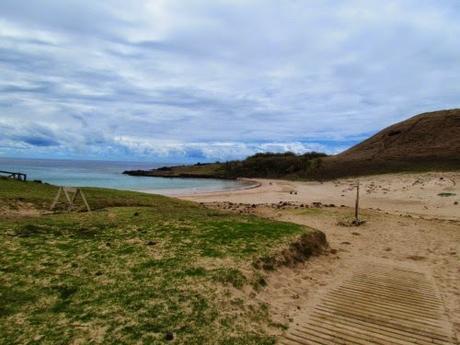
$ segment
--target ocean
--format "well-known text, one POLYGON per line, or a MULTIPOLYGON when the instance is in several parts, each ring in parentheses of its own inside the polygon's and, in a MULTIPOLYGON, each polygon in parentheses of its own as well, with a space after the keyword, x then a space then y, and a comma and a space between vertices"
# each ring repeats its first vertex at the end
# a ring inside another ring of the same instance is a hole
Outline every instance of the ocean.
POLYGON ((145 192, 169 195, 228 190, 246 188, 247 184, 239 181, 212 179, 178 178, 145 177, 122 175, 123 170, 148 169, 156 168, 165 165, 160 164, 141 162, 106 161, 86 160, 29 159, 0 158, 0 170, 26 173, 28 180, 37 180, 59 186, 88 187, 98 187, 145 192))

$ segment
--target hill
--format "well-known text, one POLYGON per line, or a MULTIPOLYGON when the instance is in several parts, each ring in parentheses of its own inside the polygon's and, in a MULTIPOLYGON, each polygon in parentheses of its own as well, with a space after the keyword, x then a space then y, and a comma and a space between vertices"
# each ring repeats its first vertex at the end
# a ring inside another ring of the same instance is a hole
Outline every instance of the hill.
POLYGON ((140 170, 123 172, 130 175, 166 177, 236 178, 240 177, 298 179, 331 179, 341 177, 407 171, 460 170, 460 109, 451 109, 420 114, 386 128, 364 141, 337 155, 331 156, 314 152, 298 155, 290 152, 284 153, 259 153, 240 161, 232 161, 223 163, 201 164, 185 166, 166 167, 144 171, 140 170))
POLYGON ((324 158, 320 167, 315 172, 311 172, 312 176, 320 178, 331 178, 354 175, 363 175, 392 172, 408 171, 445 170, 460 170, 460 109, 451 109, 420 114, 386 128, 364 141, 337 155, 324 158))

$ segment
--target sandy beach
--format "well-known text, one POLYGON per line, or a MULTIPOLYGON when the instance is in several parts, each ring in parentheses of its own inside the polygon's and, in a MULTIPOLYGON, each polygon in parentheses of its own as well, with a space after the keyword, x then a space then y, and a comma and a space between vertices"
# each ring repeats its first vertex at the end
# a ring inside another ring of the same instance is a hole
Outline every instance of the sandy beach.
POLYGON ((209 207, 226 210, 230 212, 249 213, 270 218, 302 224, 322 230, 325 234, 332 250, 293 268, 282 268, 269 276, 267 288, 257 298, 269 304, 275 321, 292 325, 297 324, 303 320, 311 305, 326 291, 361 264, 371 262, 379 262, 413 268, 427 273, 433 280, 445 305, 448 317, 456 332, 460 334, 460 258, 460 173, 448 172, 440 173, 393 174, 363 177, 359 178, 361 189, 361 216, 366 222, 360 226, 344 226, 352 218, 356 192, 355 186, 357 179, 345 179, 326 182, 299 182, 275 180, 256 180, 261 186, 250 190, 208 193, 184 196, 180 198, 203 203, 209 207))
POLYGON ((339 206, 344 205, 350 207, 354 206, 356 193, 356 182, 360 181, 360 203, 362 208, 378 210, 395 214, 409 214, 424 217, 460 220, 460 172, 437 172, 416 174, 412 173, 387 174, 355 178, 340 179, 326 182, 312 182, 258 179, 252 180, 260 184, 257 188, 243 190, 184 195, 178 197, 183 199, 201 202, 225 202, 256 204, 269 204, 283 202, 311 203, 318 202, 339 206))

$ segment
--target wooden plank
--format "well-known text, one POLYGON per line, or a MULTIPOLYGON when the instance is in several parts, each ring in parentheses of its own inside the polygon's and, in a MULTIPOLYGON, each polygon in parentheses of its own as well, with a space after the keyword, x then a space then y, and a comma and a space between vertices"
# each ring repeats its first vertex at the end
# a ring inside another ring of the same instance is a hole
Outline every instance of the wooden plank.
POLYGON ((365 270, 361 269, 349 279, 336 288, 330 290, 317 305, 310 309, 305 321, 287 332, 283 339, 289 340, 289 344, 351 344, 406 345, 413 344, 428 345, 432 344, 443 345, 456 345, 455 337, 444 312, 443 305, 430 280, 423 273, 407 270, 403 271, 394 266, 382 266, 369 265, 365 270))

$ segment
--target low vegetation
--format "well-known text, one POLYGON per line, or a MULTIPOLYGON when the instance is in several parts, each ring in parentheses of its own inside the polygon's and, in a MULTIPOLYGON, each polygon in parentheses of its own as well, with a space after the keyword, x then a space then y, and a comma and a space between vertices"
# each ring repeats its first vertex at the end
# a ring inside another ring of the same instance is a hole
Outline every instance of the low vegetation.
MULTIPOLYGON (((253 298, 266 284, 264 277, 268 272, 254 264, 279 252, 281 248, 289 248, 294 239, 307 237, 315 231, 298 225, 210 210, 195 204, 155 195, 91 188, 83 189, 94 212, 52 213, 47 210, 57 190, 54 186, 5 180, 0 180, 0 344, 160 344, 274 344, 274 338, 270 334, 277 325, 271 323, 269 307, 253 298), (21 215, 22 207, 35 208, 40 214, 32 217, 21 215)), ((305 254, 309 249, 305 242, 305 254)))
POLYGON ((456 195, 455 193, 447 192, 441 192, 443 193, 439 193, 438 196, 445 197, 455 196, 456 195))
POLYGON ((221 168, 223 176, 232 177, 245 177, 268 178, 305 178, 309 176, 310 171, 314 169, 321 164, 320 158, 327 156, 326 154, 314 152, 306 153, 301 155, 297 155, 291 152, 284 153, 261 153, 251 156, 244 160, 240 161, 232 161, 224 163, 221 168))
POLYGON ((124 174, 146 176, 175 177, 186 177, 219 178, 232 179, 240 177, 255 178, 275 178, 304 179, 308 177, 321 166, 321 158, 328 156, 323 153, 311 152, 300 155, 290 152, 285 153, 259 153, 242 160, 230 161, 222 163, 219 162, 207 164, 203 164, 199 163, 194 165, 184 166, 164 167, 146 171, 142 170, 130 171, 126 171, 124 174))

